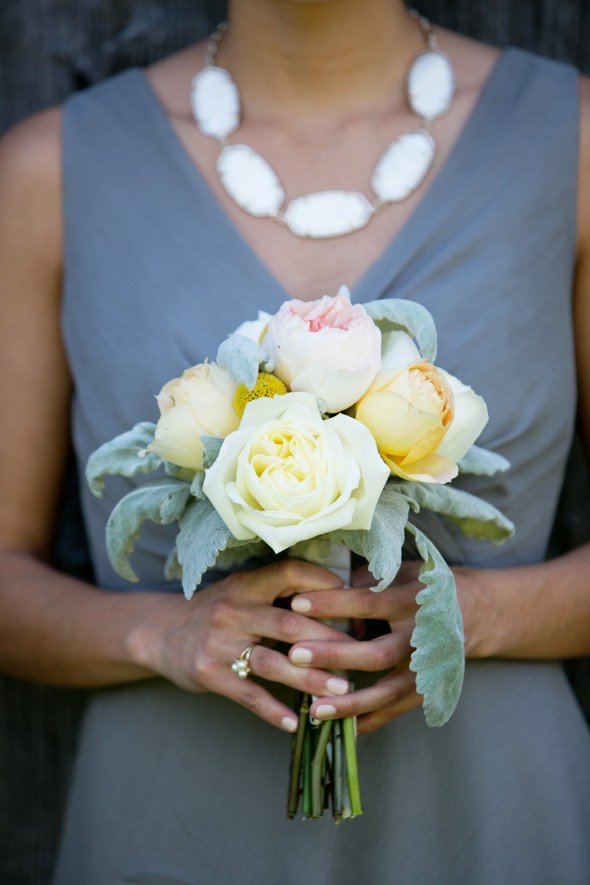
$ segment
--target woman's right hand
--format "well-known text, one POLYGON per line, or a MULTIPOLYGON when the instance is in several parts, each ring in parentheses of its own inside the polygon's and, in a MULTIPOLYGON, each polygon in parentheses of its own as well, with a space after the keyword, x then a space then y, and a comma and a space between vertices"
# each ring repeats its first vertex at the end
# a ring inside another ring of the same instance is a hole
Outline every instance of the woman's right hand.
POLYGON ((195 691, 212 691, 241 704, 269 723, 287 731, 295 731, 298 721, 292 710, 275 698, 267 688, 256 681, 241 678, 231 670, 231 664, 253 642, 257 643, 250 656, 250 666, 253 674, 267 681, 280 683, 298 690, 321 696, 343 694, 349 689, 346 680, 323 670, 297 667, 291 663, 286 655, 271 646, 276 643, 292 644, 304 640, 343 640, 343 635, 338 630, 274 604, 276 600, 306 591, 337 589, 343 586, 340 579, 324 569, 301 561, 287 559, 256 570, 235 573, 197 592, 189 603, 180 596, 162 597, 153 617, 136 629, 130 643, 136 662, 149 668, 184 689, 195 691))

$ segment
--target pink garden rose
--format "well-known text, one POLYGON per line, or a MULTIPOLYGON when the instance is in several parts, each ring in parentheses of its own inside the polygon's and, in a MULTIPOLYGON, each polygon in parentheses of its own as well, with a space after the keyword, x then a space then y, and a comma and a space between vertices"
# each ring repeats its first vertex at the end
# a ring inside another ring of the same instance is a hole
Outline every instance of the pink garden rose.
POLYGON ((347 409, 361 397, 372 383, 381 366, 381 332, 361 305, 352 305, 346 287, 342 287, 335 297, 326 296, 316 301, 289 300, 283 304, 276 315, 270 319, 263 343, 266 356, 274 362, 274 374, 282 380, 291 391, 311 393, 317 398, 325 412, 334 413, 347 409))

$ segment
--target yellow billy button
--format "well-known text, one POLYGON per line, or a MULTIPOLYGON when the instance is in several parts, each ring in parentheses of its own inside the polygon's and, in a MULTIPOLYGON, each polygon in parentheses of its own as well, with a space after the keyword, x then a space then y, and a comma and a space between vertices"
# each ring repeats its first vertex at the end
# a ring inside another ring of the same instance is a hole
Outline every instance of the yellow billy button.
POLYGON ((261 372, 258 375, 254 388, 250 390, 243 384, 238 387, 235 393, 233 404, 237 413, 242 416, 247 404, 251 401, 265 397, 271 398, 278 395, 285 395, 288 391, 286 385, 272 374, 261 372))

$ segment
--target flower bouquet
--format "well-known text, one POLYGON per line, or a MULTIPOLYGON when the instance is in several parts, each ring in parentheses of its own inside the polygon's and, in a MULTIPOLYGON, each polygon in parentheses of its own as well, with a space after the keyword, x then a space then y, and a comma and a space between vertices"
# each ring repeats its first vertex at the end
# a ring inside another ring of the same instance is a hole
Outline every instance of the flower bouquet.
MULTIPOLYGON (((94 494, 101 495, 105 474, 134 475, 158 471, 160 475, 139 485, 117 503, 106 528, 107 550, 115 571, 132 582, 137 580, 129 559, 142 522, 178 523, 177 539, 165 565, 167 578, 181 578, 185 596, 190 599, 208 568, 257 555, 284 552, 337 570, 347 581, 351 551, 366 560, 377 592, 390 585, 398 573, 406 538, 422 562, 411 662, 428 726, 440 726, 450 718, 460 696, 464 667, 463 634, 453 575, 442 555, 411 517, 426 508, 453 520, 467 534, 500 542, 512 534, 513 525, 490 504, 448 484, 460 471, 490 475, 509 466, 502 457, 473 445, 489 417, 482 397, 436 365, 436 329, 428 311, 416 303, 395 299, 353 305, 344 286, 337 295, 310 302, 287 300, 273 317, 265 313, 239 327, 219 348, 215 362, 197 365, 165 384, 157 398, 161 416, 157 423, 142 423, 100 447, 89 459, 86 476, 94 494)), ((301 801, 303 817, 320 817, 329 803, 336 821, 362 813, 356 757, 355 727, 352 719, 317 723, 309 718, 310 697, 303 695, 298 704, 300 725, 293 742, 287 814, 293 818, 301 801)), ((247 658, 235 668, 239 676, 249 674, 247 658)))

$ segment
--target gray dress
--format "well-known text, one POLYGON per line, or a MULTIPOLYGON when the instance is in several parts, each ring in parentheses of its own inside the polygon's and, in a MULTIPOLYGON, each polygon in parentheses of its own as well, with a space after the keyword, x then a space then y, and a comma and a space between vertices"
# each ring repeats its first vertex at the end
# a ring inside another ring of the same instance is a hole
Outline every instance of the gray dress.
MULTIPOLYGON (((336 829, 331 822, 287 822, 284 811, 289 738, 223 698, 185 693, 160 681, 96 692, 85 722, 56 878, 58 885, 133 883, 331 885, 362 882, 377 885, 582 885, 590 882, 590 739, 559 663, 488 661, 468 663, 463 695, 453 719, 441 729, 427 729, 419 709, 360 740, 360 762, 366 814, 336 829)), ((491 417, 480 442, 509 458, 512 470, 497 478, 471 478, 462 484, 499 506, 517 524, 516 538, 502 547, 469 541, 437 522, 430 527, 449 560, 499 568, 543 560, 573 428, 576 395, 570 306, 575 238, 578 80, 574 70, 510 48, 502 54, 455 148, 399 235, 353 289, 354 301, 396 296, 420 301, 432 311, 439 330, 439 363, 486 397, 491 417)), ((153 397, 164 381, 213 353, 226 334, 260 308, 273 312, 288 295, 230 223, 177 139, 141 71, 132 70, 71 99, 66 106, 64 144, 66 263, 63 327, 75 384, 73 434, 80 465, 99 444, 140 420, 155 418, 153 397)), ((110 479, 102 501, 84 494, 84 507, 99 585, 116 590, 134 590, 111 571, 104 549, 104 520, 128 483, 110 479)), ((154 526, 142 534, 134 561, 144 587, 163 587, 162 567, 172 536, 154 526)))

